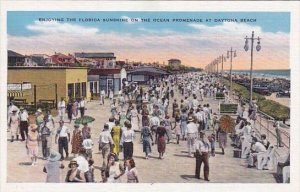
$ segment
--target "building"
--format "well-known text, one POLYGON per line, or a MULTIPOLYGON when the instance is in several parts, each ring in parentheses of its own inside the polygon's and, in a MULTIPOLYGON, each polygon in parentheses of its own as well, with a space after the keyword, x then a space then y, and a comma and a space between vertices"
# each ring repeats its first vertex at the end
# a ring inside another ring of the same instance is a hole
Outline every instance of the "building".
POLYGON ((96 68, 109 68, 111 69, 116 67, 116 58, 114 55, 114 53, 87 53, 81 52, 83 53, 75 53, 75 57, 78 62, 85 66, 92 66, 96 68))
POLYGON ((177 59, 169 59, 168 61, 168 65, 174 67, 176 69, 178 69, 179 68, 181 64, 181 60, 177 59))
POLYGON ((23 66, 23 65, 25 61, 25 56, 11 50, 8 50, 8 66, 23 66))
POLYGON ((66 55, 61 53, 56 53, 50 57, 52 58, 51 59, 54 66, 63 66, 61 67, 73 66, 75 63, 75 58, 71 55, 70 54, 66 55))
POLYGON ((147 84, 152 81, 156 81, 160 79, 169 75, 170 74, 166 71, 162 69, 154 67, 143 67, 139 68, 133 69, 129 71, 128 70, 127 77, 128 82, 136 82, 144 84, 147 84))
POLYGON ((25 101, 30 104, 36 102, 47 100, 52 101, 56 103, 62 96, 68 100, 68 98, 75 98, 86 97, 89 101, 90 95, 87 89, 87 68, 72 67, 8 67, 8 96, 12 96, 19 100, 21 99, 25 101))
POLYGON ((105 90, 105 93, 108 94, 110 90, 113 90, 114 94, 118 94, 121 89, 122 91, 122 80, 127 78, 127 73, 125 69, 124 68, 120 69, 101 69, 93 68, 88 71, 88 75, 89 89, 90 93, 94 95, 99 96, 101 90, 105 90))

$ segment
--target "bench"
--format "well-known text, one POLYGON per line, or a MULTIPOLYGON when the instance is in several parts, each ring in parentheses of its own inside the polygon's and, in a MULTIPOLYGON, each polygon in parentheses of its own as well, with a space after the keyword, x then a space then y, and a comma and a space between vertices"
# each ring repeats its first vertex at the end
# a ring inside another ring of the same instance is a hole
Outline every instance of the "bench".
POLYGON ((39 104, 44 105, 46 105, 52 108, 55 108, 55 100, 46 100, 42 99, 44 100, 39 100, 39 104))
POLYGON ((19 104, 25 104, 26 103, 26 99, 14 99, 13 102, 19 104))

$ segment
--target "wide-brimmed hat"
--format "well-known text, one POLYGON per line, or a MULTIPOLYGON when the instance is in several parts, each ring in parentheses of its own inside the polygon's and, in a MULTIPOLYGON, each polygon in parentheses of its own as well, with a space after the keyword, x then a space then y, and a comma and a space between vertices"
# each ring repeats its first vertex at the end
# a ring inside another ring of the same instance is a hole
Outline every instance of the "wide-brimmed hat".
POLYGON ((42 113, 42 109, 40 107, 37 111, 37 112, 42 113))
POLYGON ((70 168, 72 167, 70 166, 74 164, 78 167, 79 166, 76 160, 71 160, 68 166, 70 168))
POLYGON ((190 122, 194 121, 194 119, 191 115, 188 119, 188 122, 190 122))
POLYGON ((13 109, 12 112, 17 112, 18 110, 17 109, 13 109))
POLYGON ((35 130, 39 127, 35 124, 30 124, 29 129, 31 130, 35 130))
POLYGON ((49 161, 57 161, 61 159, 61 154, 55 151, 52 151, 50 154, 50 156, 48 158, 49 161))

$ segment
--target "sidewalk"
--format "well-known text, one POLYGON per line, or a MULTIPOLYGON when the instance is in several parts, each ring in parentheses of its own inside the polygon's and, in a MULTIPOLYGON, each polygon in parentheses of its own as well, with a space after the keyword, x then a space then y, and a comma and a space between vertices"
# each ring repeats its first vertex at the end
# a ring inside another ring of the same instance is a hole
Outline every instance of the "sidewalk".
MULTIPOLYGON (((158 158, 157 146, 154 144, 149 160, 145 160, 140 141, 140 136, 137 132, 134 144, 134 158, 136 162, 136 166, 138 170, 140 182, 145 183, 204 183, 202 170, 200 180, 194 178, 195 168, 195 158, 188 157, 187 150, 187 145, 186 141, 180 141, 179 145, 175 144, 175 139, 169 145, 167 143, 165 159, 160 161, 158 158)), ((221 150, 216 142, 216 156, 210 158, 210 183, 276 183, 272 170, 265 170, 249 169, 245 160, 233 158, 233 149, 230 145, 230 140, 228 137, 228 145, 225 151, 225 155, 220 154, 221 150)), ((30 158, 26 155, 25 144, 19 141, 12 143, 8 142, 8 152, 7 156, 8 160, 7 171, 8 175, 7 182, 29 182, 33 183, 40 182, 45 182, 46 176, 42 171, 45 161, 39 158, 37 166, 30 166, 30 158)), ((99 105, 99 101, 92 101, 87 104, 87 108, 86 115, 94 116, 96 120, 90 125, 92 128, 92 140, 94 141, 93 158, 95 161, 95 178, 98 183, 100 180, 100 168, 102 164, 102 157, 98 150, 98 138, 105 122, 107 122, 110 115, 109 105, 109 101, 106 99, 105 106, 99 105)), ((218 102, 210 98, 206 98, 201 104, 205 104, 209 103, 213 110, 213 112, 217 112, 218 106, 218 102)), ((66 168, 62 171, 61 178, 61 182, 63 182, 68 169, 67 166, 71 157, 64 162, 66 168)), ((57 144, 53 144, 53 149, 58 150, 57 144)), ((67 124, 73 131, 73 123, 67 124)), ((126 183, 126 176, 124 175, 121 180, 126 183)), ((176 99, 178 100, 182 98, 176 93, 176 99)), ((171 99, 169 107, 171 108, 173 100, 171 99)), ((55 121, 59 122, 56 116, 55 121)), ((122 152, 119 156, 123 157, 122 152)), ((69 151, 71 150, 71 146, 69 146, 69 151)), ((39 155, 41 157, 41 149, 39 155)))

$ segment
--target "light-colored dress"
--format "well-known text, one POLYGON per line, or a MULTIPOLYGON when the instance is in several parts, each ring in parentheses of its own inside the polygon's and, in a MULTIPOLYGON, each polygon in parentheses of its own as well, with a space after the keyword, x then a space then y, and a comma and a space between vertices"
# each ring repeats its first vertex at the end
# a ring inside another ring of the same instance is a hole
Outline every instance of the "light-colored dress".
POLYGON ((112 164, 109 168, 109 177, 107 178, 107 182, 110 183, 121 183, 121 179, 120 178, 116 179, 113 178, 119 175, 120 175, 121 171, 120 170, 120 166, 119 162, 115 162, 113 166, 112 164))
POLYGON ((129 171, 127 167, 126 169, 127 181, 127 183, 134 183, 138 182, 136 180, 137 175, 138 177, 138 173, 136 167, 133 168, 132 167, 129 171))
POLYGON ((31 158, 32 157, 38 156, 38 133, 37 131, 35 132, 29 132, 28 135, 28 140, 27 142, 28 154, 31 158))
POLYGON ((126 120, 127 120, 126 115, 126 113, 124 112, 122 112, 119 114, 120 126, 123 127, 126 120))
POLYGON ((134 110, 131 110, 131 119, 132 129, 135 130, 139 130, 139 127, 138 114, 136 109, 132 109, 134 110))
POLYGON ((44 168, 45 167, 47 173, 46 182, 49 183, 59 183, 60 181, 60 167, 61 165, 59 161, 49 161, 45 164, 44 168))
POLYGON ((16 113, 17 114, 12 114, 10 117, 10 128, 11 136, 14 136, 19 134, 19 124, 20 118, 18 114, 16 113))
POLYGON ((121 127, 119 126, 114 126, 112 129, 113 134, 113 138, 112 136, 115 145, 114 145, 113 149, 113 153, 119 154, 120 150, 120 144, 119 146, 120 140, 121 127))

